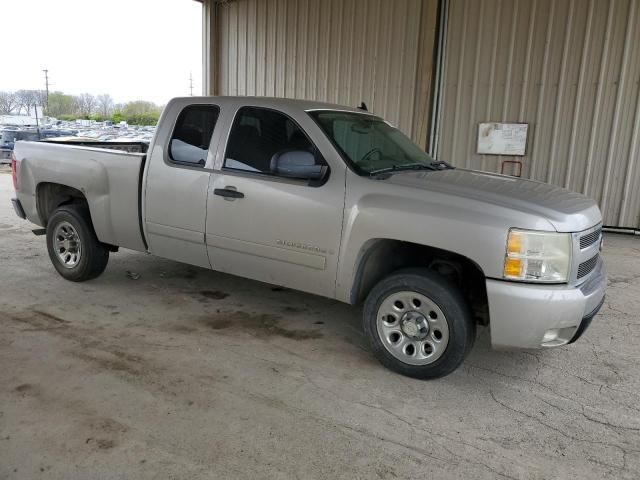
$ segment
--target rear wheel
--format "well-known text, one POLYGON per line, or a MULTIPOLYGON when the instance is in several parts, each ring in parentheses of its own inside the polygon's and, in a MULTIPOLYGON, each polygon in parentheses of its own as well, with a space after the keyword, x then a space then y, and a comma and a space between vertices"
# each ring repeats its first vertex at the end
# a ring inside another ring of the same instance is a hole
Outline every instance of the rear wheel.
POLYGON ((454 371, 462 362, 472 347, 475 337, 475 324, 466 301, 457 287, 433 271, 422 269, 412 269, 398 272, 384 279, 375 286, 366 299, 364 311, 364 329, 368 337, 374 354, 383 365, 403 375, 423 379, 442 377, 454 371))
POLYGON ((81 205, 67 205, 58 208, 50 218, 47 224, 47 245, 49 256, 54 267, 62 277, 68 280, 79 282, 89 280, 97 277, 105 270, 109 257, 109 250, 105 245, 99 242, 92 226, 88 209, 81 205))

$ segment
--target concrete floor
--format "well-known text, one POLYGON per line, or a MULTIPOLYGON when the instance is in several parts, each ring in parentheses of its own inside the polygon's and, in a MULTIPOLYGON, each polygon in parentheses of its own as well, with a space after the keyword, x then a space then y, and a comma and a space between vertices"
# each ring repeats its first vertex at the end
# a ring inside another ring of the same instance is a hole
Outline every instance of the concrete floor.
POLYGON ((333 301, 127 251, 113 255, 104 276, 80 285, 63 281, 49 264, 44 238, 31 235, 31 225, 15 217, 8 201, 13 189, 5 167, 0 182, 0 479, 302 478, 376 479, 381 478, 617 478, 640 478, 640 308, 640 238, 607 235, 604 253, 610 277, 607 303, 583 338, 573 346, 547 351, 505 353, 490 351, 487 329, 481 328, 474 350, 459 371, 441 380, 425 382, 405 378, 384 369, 370 356, 359 326, 360 311, 333 301), (127 270, 141 274, 137 281, 127 277, 127 270))

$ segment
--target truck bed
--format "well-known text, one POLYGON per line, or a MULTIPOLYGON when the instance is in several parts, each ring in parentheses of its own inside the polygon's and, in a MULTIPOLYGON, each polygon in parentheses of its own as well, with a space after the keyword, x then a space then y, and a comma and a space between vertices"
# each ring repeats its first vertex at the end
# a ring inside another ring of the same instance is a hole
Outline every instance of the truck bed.
POLYGON ((141 182, 146 156, 147 145, 141 142, 51 142, 18 142, 14 150, 19 171, 18 196, 30 221, 40 225, 44 223, 38 210, 37 201, 39 189, 48 184, 55 184, 73 188, 82 192, 88 203, 97 237, 102 242, 135 250, 144 251, 146 247, 141 221, 141 182))
POLYGON ((42 140, 42 142, 56 144, 70 145, 104 149, 122 151, 130 153, 146 153, 150 144, 140 141, 125 142, 127 141, 101 141, 89 140, 69 139, 61 137, 42 140))

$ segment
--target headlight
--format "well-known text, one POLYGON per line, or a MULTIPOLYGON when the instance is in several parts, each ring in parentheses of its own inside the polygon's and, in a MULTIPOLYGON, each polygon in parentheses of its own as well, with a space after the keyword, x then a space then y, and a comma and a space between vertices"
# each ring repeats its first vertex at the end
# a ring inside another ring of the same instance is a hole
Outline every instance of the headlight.
POLYGON ((571 252, 571 238, 569 233, 562 233, 520 230, 516 229, 511 229, 508 236, 503 275, 505 279, 538 282, 548 282, 559 283, 567 281, 569 272, 571 252))

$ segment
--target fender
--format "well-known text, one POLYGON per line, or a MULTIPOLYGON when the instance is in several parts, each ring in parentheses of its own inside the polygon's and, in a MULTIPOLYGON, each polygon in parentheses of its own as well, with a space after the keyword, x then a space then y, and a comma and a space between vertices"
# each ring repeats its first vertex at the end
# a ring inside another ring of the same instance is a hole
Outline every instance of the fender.
POLYGON ((337 298, 348 303, 352 303, 352 290, 357 281, 358 266, 366 257, 368 251, 374 244, 373 239, 385 239, 402 241, 439 249, 465 257, 473 262, 490 278, 501 278, 508 230, 508 226, 541 230, 555 231, 551 223, 537 215, 521 212, 515 221, 512 209, 499 205, 495 205, 441 192, 407 188, 400 189, 392 184, 350 174, 348 178, 347 196, 345 208, 342 243, 337 278, 337 298))

